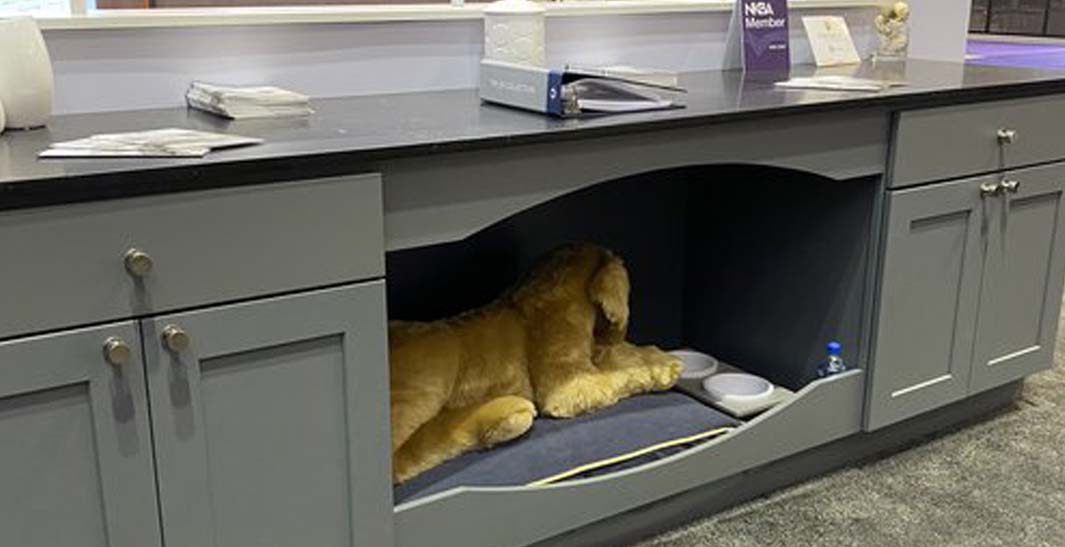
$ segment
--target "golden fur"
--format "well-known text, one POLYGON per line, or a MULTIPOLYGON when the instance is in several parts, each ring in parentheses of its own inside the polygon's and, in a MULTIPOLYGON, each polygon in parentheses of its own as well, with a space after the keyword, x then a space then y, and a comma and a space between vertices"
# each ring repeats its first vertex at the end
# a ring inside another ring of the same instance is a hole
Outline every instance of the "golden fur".
POLYGON ((586 244, 573 244, 555 250, 533 268, 524 281, 487 306, 448 319, 426 323, 394 322, 389 324, 393 477, 399 483, 462 453, 514 439, 527 431, 538 412, 555 417, 570 417, 611 405, 631 394, 672 388, 681 371, 680 361, 653 346, 637 347, 625 341, 628 319, 629 278, 622 261, 608 250, 586 244))

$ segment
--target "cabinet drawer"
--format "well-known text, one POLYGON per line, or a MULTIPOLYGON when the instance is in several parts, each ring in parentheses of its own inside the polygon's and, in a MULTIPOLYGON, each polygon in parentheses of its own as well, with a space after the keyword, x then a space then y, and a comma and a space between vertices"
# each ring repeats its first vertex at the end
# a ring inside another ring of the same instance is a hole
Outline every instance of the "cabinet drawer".
POLYGON ((1065 94, 1040 97, 901 112, 898 117, 892 161, 891 187, 902 187, 929 181, 942 180, 996 170, 1004 166, 1010 168, 1065 158, 1065 127, 1061 122, 1065 117, 1065 94), (1016 136, 1014 143, 999 145, 998 130, 1013 130, 1016 136))
POLYGON ((0 282, 0 336, 62 327, 381 276, 384 272, 381 185, 378 174, 100 202, 0 213, 0 282), (150 270, 141 277, 131 273, 127 258, 130 248, 142 251, 150 262, 150 270))

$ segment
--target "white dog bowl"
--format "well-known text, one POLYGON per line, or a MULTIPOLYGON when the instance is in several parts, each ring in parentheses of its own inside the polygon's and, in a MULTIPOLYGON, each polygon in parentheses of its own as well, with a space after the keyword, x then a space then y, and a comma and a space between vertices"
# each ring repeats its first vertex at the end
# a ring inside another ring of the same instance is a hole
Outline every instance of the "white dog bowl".
POLYGON ((672 355, 680 359, 683 364, 683 369, 681 374, 681 378, 688 379, 700 379, 715 373, 718 368, 718 361, 713 357, 709 355, 698 351, 687 349, 682 349, 668 352, 672 355))
POLYGON ((703 388, 715 402, 736 402, 753 403, 768 398, 773 391, 773 385, 765 379, 747 373, 723 373, 708 377, 703 382, 703 388))

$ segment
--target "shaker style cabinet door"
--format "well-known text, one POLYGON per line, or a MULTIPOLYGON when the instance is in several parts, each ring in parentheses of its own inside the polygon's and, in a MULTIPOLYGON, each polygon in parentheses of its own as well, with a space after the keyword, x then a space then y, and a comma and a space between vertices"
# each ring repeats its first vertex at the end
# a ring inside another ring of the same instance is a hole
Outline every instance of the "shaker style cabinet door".
POLYGON ((888 201, 888 216, 875 343, 865 427, 871 431, 967 396, 982 263, 983 229, 983 206, 991 197, 982 197, 981 186, 985 179, 968 180, 892 192, 888 201))
POLYGON ((392 532, 387 345, 383 280, 369 283, 159 317, 142 322, 157 455, 159 495, 166 547, 337 547, 390 545, 392 532))
POLYGON ((1006 189, 988 203, 989 230, 970 388, 973 393, 1003 384, 1052 366, 1065 271, 1065 251, 1063 235, 1063 189, 1065 185, 1065 165, 1055 164, 1008 174, 1006 189))
POLYGON ((161 545, 142 354, 135 322, 128 322, 0 343, 0 544, 22 547, 157 547, 161 545))

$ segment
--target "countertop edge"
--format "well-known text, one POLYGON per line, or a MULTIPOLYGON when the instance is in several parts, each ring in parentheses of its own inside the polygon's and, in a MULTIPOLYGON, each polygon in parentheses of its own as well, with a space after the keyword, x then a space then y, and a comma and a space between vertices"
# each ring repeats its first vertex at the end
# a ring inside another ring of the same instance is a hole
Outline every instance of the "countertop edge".
POLYGON ((483 150, 504 146, 517 146, 621 135, 750 121, 782 116, 794 116, 854 110, 880 109, 896 111, 996 100, 1004 100, 1065 92, 1065 76, 1061 79, 1045 79, 997 84, 961 89, 944 89, 906 94, 869 95, 841 100, 681 117, 635 121, 630 124, 616 124, 507 135, 494 135, 439 142, 414 142, 406 145, 315 153, 281 154, 273 157, 223 160, 214 163, 141 167, 131 164, 129 169, 80 175, 66 175, 0 182, 0 211, 103 200, 281 182, 373 171, 380 162, 414 157, 483 150), (152 174, 151 182, 120 180, 132 174, 152 174), (63 182, 61 191, 56 188, 57 181, 63 182))

